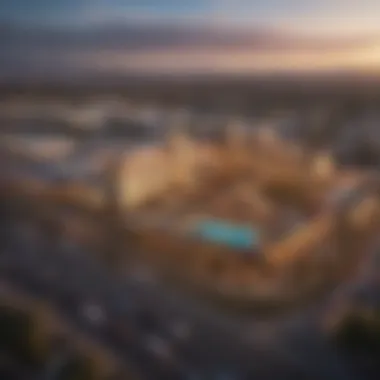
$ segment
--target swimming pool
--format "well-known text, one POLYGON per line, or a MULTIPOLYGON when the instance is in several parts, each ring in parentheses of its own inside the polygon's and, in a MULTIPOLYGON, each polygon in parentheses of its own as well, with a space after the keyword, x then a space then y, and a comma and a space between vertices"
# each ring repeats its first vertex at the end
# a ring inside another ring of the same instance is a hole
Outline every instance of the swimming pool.
POLYGON ((192 234, 205 241, 228 246, 235 249, 243 250, 259 248, 260 240, 260 233, 257 228, 247 225, 240 225, 232 223, 232 222, 207 219, 199 222, 192 228, 192 234))

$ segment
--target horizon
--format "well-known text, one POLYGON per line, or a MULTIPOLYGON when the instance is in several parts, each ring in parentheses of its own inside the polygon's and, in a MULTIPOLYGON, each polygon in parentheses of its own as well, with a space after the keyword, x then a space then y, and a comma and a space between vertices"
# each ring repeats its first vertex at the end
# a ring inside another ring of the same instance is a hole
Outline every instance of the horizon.
POLYGON ((371 75, 380 72, 380 4, 374 0, 323 0, 319 2, 290 0, 285 3, 277 0, 262 2, 243 0, 198 0, 179 2, 168 0, 68 0, 63 3, 57 0, 5 0, 0 3, 1 20, 0 81, 12 79, 26 80, 39 79, 121 76, 136 74, 150 76, 223 75, 230 76, 253 75, 307 75, 352 72, 371 75))

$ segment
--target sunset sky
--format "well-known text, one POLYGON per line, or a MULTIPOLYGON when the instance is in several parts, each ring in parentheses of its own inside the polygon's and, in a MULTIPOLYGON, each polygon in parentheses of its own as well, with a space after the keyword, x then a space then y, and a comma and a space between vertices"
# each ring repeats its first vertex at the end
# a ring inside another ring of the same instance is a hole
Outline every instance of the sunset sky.
POLYGON ((127 74, 136 72, 145 74, 198 73, 241 73, 248 74, 280 72, 299 73, 353 70, 367 72, 380 71, 380 0, 267 0, 263 1, 245 0, 31 0, 1 0, 0 5, 0 61, 1 77, 24 75, 55 75, 57 71, 70 75, 74 73, 127 74))

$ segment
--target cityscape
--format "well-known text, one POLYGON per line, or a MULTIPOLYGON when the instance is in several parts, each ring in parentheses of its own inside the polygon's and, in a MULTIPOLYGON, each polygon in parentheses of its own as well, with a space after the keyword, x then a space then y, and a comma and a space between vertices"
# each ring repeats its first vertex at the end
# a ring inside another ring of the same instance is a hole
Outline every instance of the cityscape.
POLYGON ((146 0, 18 1, 0 3, 0 379, 103 380, 119 379, 166 380, 370 380, 380 378, 380 333, 379 242, 380 220, 380 94, 378 4, 371 0, 340 2, 280 1, 192 1, 146 0))

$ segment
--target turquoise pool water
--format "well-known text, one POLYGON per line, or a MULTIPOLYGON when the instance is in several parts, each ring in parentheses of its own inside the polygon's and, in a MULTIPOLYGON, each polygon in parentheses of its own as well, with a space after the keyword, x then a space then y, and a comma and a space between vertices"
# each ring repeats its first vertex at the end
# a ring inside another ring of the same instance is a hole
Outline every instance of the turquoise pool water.
POLYGON ((258 248, 260 241, 260 234, 257 228, 250 226, 233 224, 233 223, 227 221, 209 220, 205 220, 198 223, 191 232, 199 238, 206 241, 227 246, 236 249, 244 250, 258 248))

